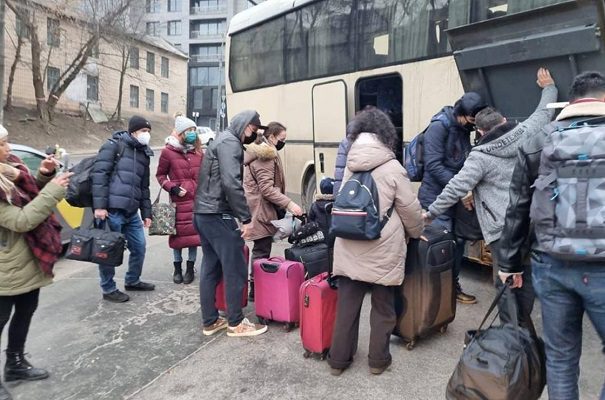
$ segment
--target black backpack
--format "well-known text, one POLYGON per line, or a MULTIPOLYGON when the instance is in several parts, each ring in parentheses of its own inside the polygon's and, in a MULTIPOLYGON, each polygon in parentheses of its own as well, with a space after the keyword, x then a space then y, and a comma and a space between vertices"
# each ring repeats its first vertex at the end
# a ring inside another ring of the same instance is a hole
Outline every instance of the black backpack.
MULTIPOLYGON (((98 155, 95 155, 84 159, 68 170, 74 173, 70 180, 66 193, 65 200, 71 205, 75 207, 93 207, 92 196, 92 187, 91 172, 98 155)), ((117 143, 118 147, 118 151, 114 158, 114 167, 123 154, 125 149, 125 143, 121 140, 108 139, 111 142, 117 143)))
POLYGON ((393 210, 393 206, 391 206, 384 217, 381 222, 379 211, 380 209, 378 191, 374 180, 371 174, 372 171, 354 173, 343 185, 335 200, 332 210, 332 218, 330 230, 330 235, 333 236, 353 240, 373 240, 381 238, 381 231, 388 221, 392 214, 393 210))

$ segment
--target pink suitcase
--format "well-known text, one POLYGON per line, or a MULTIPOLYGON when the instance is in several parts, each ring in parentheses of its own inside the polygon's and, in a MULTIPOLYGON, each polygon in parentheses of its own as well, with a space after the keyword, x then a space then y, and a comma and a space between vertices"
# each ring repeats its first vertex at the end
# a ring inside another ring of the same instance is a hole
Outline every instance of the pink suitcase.
POLYGON ((302 283, 300 290, 300 333, 303 346, 305 350, 304 357, 307 358, 313 354, 318 354, 321 360, 325 359, 331 343, 336 314, 337 302, 337 290, 329 284, 329 273, 322 273, 302 283))
MULTIPOLYGON (((215 304, 216 308, 220 311, 226 311, 226 301, 225 294, 224 281, 221 279, 218 284, 216 289, 215 300, 215 304)), ((242 296, 242 307, 247 306, 248 298, 248 285, 246 284, 243 291, 242 296)), ((249 260, 249 249, 247 245, 244 245, 244 249, 243 249, 246 262, 247 267, 248 266, 249 260)))
POLYGON ((299 309, 298 302, 299 289, 304 280, 304 264, 294 261, 287 261, 282 257, 273 257, 268 259, 262 259, 256 260, 253 264, 255 288, 255 310, 260 323, 264 324, 270 321, 286 322, 286 330, 289 331, 299 322, 299 309))

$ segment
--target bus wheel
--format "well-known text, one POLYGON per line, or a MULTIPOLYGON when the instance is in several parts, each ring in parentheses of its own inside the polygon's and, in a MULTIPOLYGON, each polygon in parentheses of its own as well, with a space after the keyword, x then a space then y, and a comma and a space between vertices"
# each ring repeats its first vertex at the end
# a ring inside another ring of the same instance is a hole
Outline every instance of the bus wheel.
POLYGON ((311 206, 314 201, 316 193, 316 178, 314 173, 308 179, 305 185, 305 189, 302 195, 302 203, 303 201, 302 207, 308 212, 311 206))

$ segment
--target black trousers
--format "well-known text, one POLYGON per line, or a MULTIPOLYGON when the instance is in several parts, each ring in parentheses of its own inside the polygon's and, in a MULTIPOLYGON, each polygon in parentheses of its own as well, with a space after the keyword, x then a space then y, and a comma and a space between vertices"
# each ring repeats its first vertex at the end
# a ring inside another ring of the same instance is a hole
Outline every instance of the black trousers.
POLYGON ((30 292, 13 296, 0 296, 0 335, 10 318, 10 323, 8 333, 8 341, 7 352, 18 353, 23 352, 32 317, 38 305, 40 289, 37 289, 30 292), (11 314, 14 307, 14 312, 11 320, 11 314))
MULTIPOLYGON (((269 258, 271 253, 272 248, 273 238, 270 236, 254 240, 252 252, 252 261, 251 265, 258 259, 269 258)), ((250 275, 252 279, 253 273, 253 269, 251 269, 250 275)))
MULTIPOLYGON (((520 325, 526 328, 530 328, 529 320, 534 307, 535 295, 532 280, 531 266, 525 266, 523 276, 523 287, 513 289, 509 292, 512 295, 517 306, 519 321, 520 325)), ((499 240, 489 244, 490 249, 492 256, 492 262, 494 285, 498 291, 504 285, 498 275, 499 268, 498 263, 498 248, 499 240)), ((506 291, 498 305, 500 319, 502 323, 510 322, 511 318, 506 307, 504 305, 507 300, 507 293, 506 291)))
POLYGON ((331 347, 328 358, 328 362, 331 367, 343 369, 349 367, 357 350, 359 330, 360 312, 366 292, 371 291, 371 304, 370 325, 371 329, 368 358, 370 367, 381 368, 390 365, 391 357, 389 347, 391 335, 396 323, 395 300, 395 286, 385 286, 352 280, 341 276, 339 280, 337 312, 331 347))

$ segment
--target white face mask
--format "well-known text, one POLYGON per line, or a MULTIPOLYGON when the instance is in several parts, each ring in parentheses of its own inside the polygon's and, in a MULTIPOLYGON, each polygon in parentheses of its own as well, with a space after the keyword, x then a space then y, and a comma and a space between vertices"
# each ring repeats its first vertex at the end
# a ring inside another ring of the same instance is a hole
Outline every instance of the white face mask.
POLYGON ((138 135, 137 135, 136 139, 143 145, 148 145, 150 141, 150 132, 143 132, 138 135))

